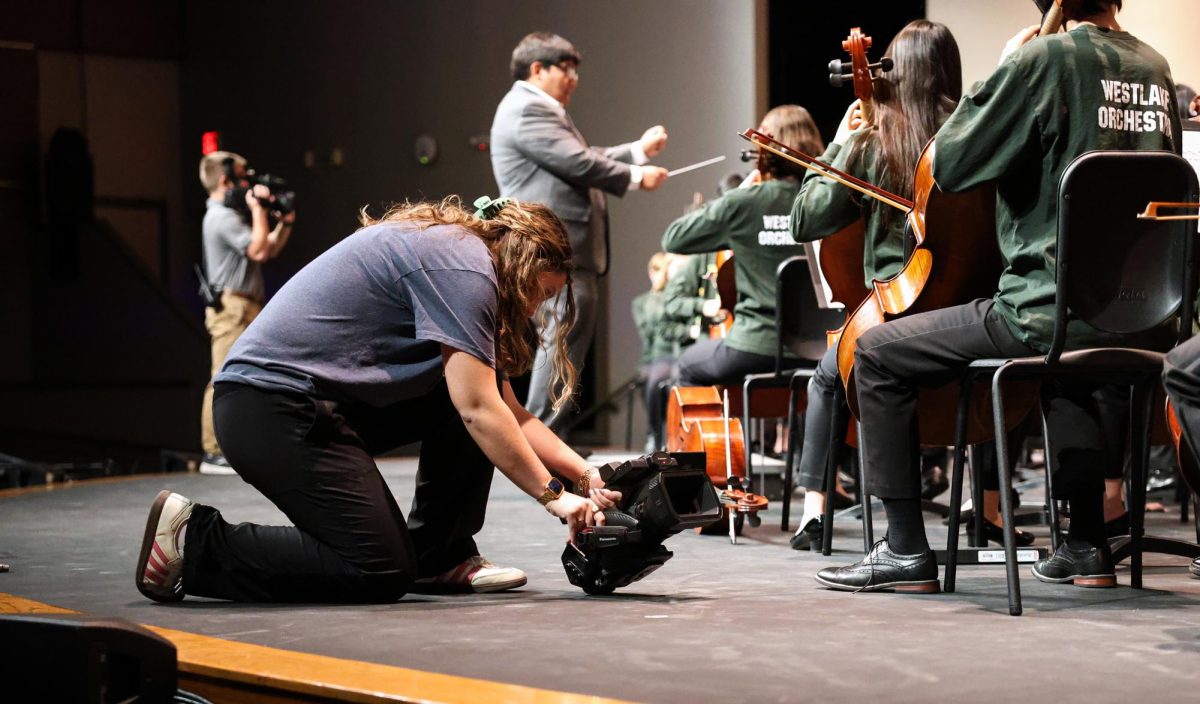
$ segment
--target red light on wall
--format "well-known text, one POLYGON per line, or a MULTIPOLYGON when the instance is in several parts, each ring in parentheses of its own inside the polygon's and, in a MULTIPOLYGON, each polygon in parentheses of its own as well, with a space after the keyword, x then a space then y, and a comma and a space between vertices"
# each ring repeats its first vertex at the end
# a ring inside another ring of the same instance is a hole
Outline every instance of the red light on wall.
POLYGON ((202 133, 202 155, 206 155, 220 150, 220 134, 216 131, 210 131, 202 133))

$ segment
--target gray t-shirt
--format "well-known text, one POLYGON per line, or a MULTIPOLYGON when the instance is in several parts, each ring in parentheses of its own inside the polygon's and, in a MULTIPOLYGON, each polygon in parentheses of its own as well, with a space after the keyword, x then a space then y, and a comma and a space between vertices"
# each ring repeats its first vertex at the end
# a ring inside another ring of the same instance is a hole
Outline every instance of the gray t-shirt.
POLYGON ((498 322, 498 285, 491 255, 482 240, 460 226, 434 225, 422 230, 416 222, 381 223, 356 232, 313 260, 282 287, 233 347, 215 382, 236 382, 273 390, 292 391, 329 400, 383 406, 424 395, 444 377, 441 343, 463 351, 495 368, 495 345, 498 322))
POLYGON ((209 199, 206 203, 206 212, 202 225, 202 235, 206 271, 210 284, 221 290, 227 290, 244 295, 260 301, 265 297, 260 264, 249 259, 245 254, 252 238, 252 228, 237 211, 226 206, 220 201, 209 199))

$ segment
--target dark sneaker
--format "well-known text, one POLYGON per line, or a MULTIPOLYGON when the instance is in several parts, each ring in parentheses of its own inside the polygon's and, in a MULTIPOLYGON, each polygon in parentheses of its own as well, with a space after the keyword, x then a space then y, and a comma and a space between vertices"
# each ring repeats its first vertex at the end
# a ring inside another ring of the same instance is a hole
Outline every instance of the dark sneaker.
POLYGON ((1200 578, 1200 558, 1197 558, 1190 564, 1189 569, 1190 573, 1194 576, 1200 578))
POLYGON ((819 516, 809 520, 802 526, 797 531, 790 539, 790 544, 793 550, 821 550, 823 539, 823 518, 819 516))
POLYGON ((1079 587, 1107 588, 1116 587, 1116 579, 1110 552, 1107 547, 1099 548, 1086 543, 1073 541, 1062 543, 1051 557, 1036 562, 1032 568, 1032 574, 1040 581, 1050 583, 1072 583, 1079 587))
POLYGON ((199 468, 199 473, 209 475, 235 475, 236 471, 232 467, 223 455, 215 454, 205 454, 199 468))
POLYGON ((847 591, 876 591, 893 590, 899 593, 938 593, 940 589, 936 559, 932 551, 910 555, 903 555, 892 552, 886 538, 876 542, 869 555, 861 561, 845 567, 820 569, 815 578, 818 583, 831 589, 847 591))
POLYGON ((194 504, 181 495, 164 490, 156 496, 148 516, 135 573, 137 587, 144 596, 159 602, 173 602, 185 598, 182 586, 183 560, 183 546, 179 541, 180 534, 190 518, 194 504))

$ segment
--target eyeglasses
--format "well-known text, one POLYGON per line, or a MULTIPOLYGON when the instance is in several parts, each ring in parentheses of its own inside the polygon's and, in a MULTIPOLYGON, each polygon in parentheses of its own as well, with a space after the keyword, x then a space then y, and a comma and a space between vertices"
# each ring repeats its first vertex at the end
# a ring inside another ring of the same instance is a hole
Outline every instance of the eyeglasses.
POLYGON ((578 67, 574 63, 566 62, 558 62, 558 63, 548 60, 542 61, 543 66, 547 69, 552 66, 558 67, 560 70, 570 78, 576 80, 579 78, 578 67))

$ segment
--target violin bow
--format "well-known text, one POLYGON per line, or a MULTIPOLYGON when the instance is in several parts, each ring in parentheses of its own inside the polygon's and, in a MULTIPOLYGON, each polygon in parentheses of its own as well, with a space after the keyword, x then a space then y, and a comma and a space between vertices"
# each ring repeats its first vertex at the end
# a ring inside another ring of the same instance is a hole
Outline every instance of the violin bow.
MULTIPOLYGON (((723 391, 723 408, 725 449, 726 469, 726 492, 731 491, 733 474, 732 470, 731 449, 729 407, 728 388, 723 391)), ((733 506, 728 508, 729 536, 732 544, 737 544, 735 517, 737 513, 736 501, 733 506)))
POLYGON ((738 135, 757 146, 780 157, 817 173, 850 188, 906 213, 910 212, 914 206, 913 202, 898 195, 888 192, 849 174, 841 171, 804 153, 754 129, 748 129, 738 135))

